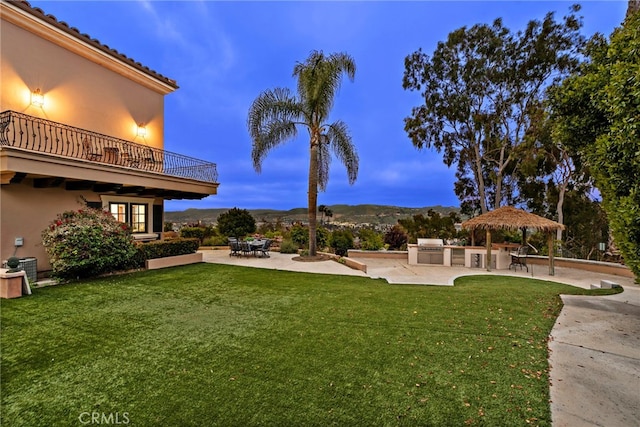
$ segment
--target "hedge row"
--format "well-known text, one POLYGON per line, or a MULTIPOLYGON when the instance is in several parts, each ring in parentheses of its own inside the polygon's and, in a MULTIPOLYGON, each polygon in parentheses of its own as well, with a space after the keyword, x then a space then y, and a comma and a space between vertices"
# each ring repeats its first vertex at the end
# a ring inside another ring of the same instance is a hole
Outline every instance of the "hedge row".
POLYGON ((134 263, 139 267, 143 267, 146 260, 195 253, 198 249, 201 241, 197 238, 177 238, 177 239, 161 241, 153 241, 138 245, 138 251, 135 257, 136 262, 134 263))

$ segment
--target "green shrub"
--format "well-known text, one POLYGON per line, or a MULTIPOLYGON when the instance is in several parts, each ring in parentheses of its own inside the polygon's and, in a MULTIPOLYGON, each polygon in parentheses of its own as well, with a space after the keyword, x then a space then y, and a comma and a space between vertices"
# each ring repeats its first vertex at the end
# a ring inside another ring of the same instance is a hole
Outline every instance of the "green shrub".
POLYGON ((360 243, 360 248, 363 250, 377 251, 381 249, 384 245, 383 238, 381 234, 373 230, 369 229, 361 229, 359 233, 360 243))
POLYGON ((329 244, 336 254, 340 256, 345 256, 348 254, 348 250, 353 248, 353 236, 350 230, 334 230, 329 240, 329 244))
MULTIPOLYGON (((298 248, 303 248, 308 247, 309 237, 309 228, 300 224, 295 224, 291 229, 289 233, 292 241, 298 245, 298 248)), ((316 245, 318 250, 322 250, 328 246, 329 234, 329 231, 325 228, 319 226, 316 230, 316 245)))
POLYGON ((183 238, 196 238, 200 240, 201 241, 203 241, 205 237, 205 229, 201 227, 182 227, 180 230, 180 236, 183 238))
POLYGON ((309 234, 308 228, 300 224, 296 224, 291 228, 290 233, 291 240, 298 245, 299 248, 308 246, 309 234))
POLYGON ((318 227, 316 230, 316 239, 317 249, 319 250, 323 250, 328 246, 329 236, 330 238, 330 233, 326 228, 322 227, 318 227))
POLYGON ((265 238, 274 239, 280 237, 282 237, 282 232, 280 231, 266 231, 268 232, 264 233, 265 238))
POLYGON ((98 275, 128 268, 131 264, 136 251, 129 226, 119 222, 108 212, 90 208, 86 208, 76 211, 66 211, 57 216, 42 233, 43 245, 48 253, 53 275, 62 279, 69 279, 98 276, 98 275))
POLYGON ((154 241, 143 243, 137 245, 137 253, 135 259, 135 267, 140 268, 144 267, 145 261, 149 259, 153 259, 195 253, 198 249, 200 242, 197 238, 180 238, 167 241, 154 241))
POLYGON ((206 238, 213 237, 218 234, 214 226, 209 226, 195 225, 193 226, 185 226, 180 229, 180 236, 184 238, 195 238, 199 239, 202 244, 206 238))
POLYGON ((234 237, 240 239, 247 235, 256 232, 256 223, 254 217, 245 209, 233 208, 218 217, 217 221, 219 233, 228 237, 234 237))
POLYGON ((280 252, 284 254, 293 254, 298 253, 298 247, 293 241, 289 239, 286 239, 281 242, 280 247, 280 252))
POLYGON ((209 237, 205 238, 202 244, 204 246, 225 246, 229 244, 228 239, 227 237, 223 236, 211 236, 213 237, 209 237))

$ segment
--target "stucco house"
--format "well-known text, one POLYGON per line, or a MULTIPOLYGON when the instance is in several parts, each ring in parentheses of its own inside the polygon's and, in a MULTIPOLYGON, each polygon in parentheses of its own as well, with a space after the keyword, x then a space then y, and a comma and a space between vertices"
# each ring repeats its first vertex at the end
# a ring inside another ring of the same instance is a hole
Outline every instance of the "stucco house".
POLYGON ((41 232, 58 213, 88 205, 109 210, 117 219, 130 224, 137 240, 162 239, 164 201, 168 199, 200 199, 217 193, 218 179, 215 164, 164 150, 164 96, 178 89, 176 82, 122 54, 24 1, 0 0, 0 19, 0 261, 14 255, 21 258, 36 258, 39 272, 51 269, 41 241, 41 232))

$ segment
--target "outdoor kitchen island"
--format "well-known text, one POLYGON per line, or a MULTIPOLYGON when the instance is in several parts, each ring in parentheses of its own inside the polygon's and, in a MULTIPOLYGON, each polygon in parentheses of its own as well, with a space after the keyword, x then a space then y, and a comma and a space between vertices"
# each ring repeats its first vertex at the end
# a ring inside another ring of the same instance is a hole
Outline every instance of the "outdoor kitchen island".
MULTIPOLYGON (((418 239, 418 244, 408 244, 408 264, 415 265, 464 266, 470 268, 486 268, 487 247, 481 246, 465 246, 445 245, 442 239, 418 239)), ((511 262, 511 257, 510 253, 516 251, 519 245, 507 243, 492 244, 491 257, 491 269, 508 269, 511 262)))

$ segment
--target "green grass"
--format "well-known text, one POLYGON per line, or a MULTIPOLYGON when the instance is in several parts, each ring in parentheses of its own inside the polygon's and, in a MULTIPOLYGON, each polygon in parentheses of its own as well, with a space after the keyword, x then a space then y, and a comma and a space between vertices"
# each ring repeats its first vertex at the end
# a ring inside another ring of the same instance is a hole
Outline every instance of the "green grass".
POLYGON ((550 425, 547 349, 547 338, 562 305, 558 294, 595 293, 564 285, 522 278, 479 276, 458 279, 455 287, 391 286, 382 281, 358 277, 318 275, 207 264, 150 271, 34 290, 32 297, 1 301, 1 424, 15 426, 82 425, 78 417, 83 413, 110 414, 135 426, 371 425, 550 425))

